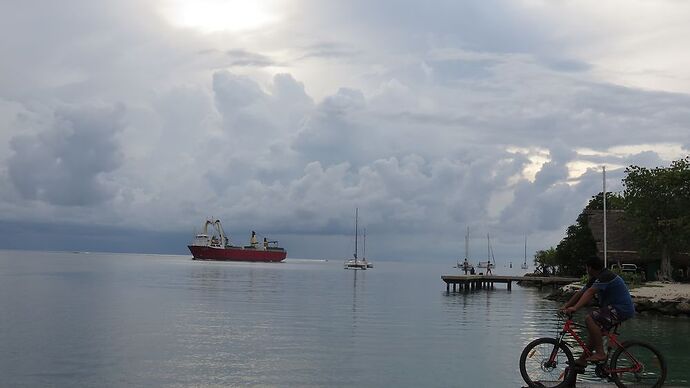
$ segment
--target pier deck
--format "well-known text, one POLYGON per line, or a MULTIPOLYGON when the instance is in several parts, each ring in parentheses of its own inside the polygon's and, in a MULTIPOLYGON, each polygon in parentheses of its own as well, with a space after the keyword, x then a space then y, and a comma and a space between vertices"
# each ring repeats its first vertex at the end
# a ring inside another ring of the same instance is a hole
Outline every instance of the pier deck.
POLYGON ((535 283, 541 288, 545 285, 551 285, 554 287, 579 281, 579 278, 561 277, 537 277, 513 276, 491 275, 442 275, 441 278, 446 284, 446 291, 449 292, 452 284, 453 292, 464 289, 468 290, 470 289, 493 288, 495 283, 503 283, 507 284, 507 289, 511 291, 513 282, 518 282, 522 281, 531 283, 535 283))
MULTIPOLYGON (((574 387, 579 388, 602 388, 615 387, 617 386, 613 383, 604 383, 596 382, 578 381, 574 387)), ((529 388, 524 386, 524 382, 522 388, 529 388)), ((670 386, 666 388, 675 388, 670 386)), ((677 388, 681 388, 679 387, 674 387, 677 388)))

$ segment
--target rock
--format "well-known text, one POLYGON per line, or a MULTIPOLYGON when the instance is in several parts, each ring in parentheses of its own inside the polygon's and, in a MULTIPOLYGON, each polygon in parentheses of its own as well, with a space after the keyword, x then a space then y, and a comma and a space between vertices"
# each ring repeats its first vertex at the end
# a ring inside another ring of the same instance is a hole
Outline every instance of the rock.
MULTIPOLYGON (((645 296, 635 296, 633 290, 633 303, 638 314, 644 315, 659 314, 674 317, 686 317, 690 318, 690 298, 687 297, 687 291, 686 294, 674 292, 669 292, 661 288, 650 293, 649 290, 644 290, 645 296)), ((566 302, 577 292, 583 287, 578 283, 572 283, 555 290, 544 298, 560 302, 566 302)))
POLYGON ((690 314, 690 303, 686 302, 682 302, 677 304, 676 309, 678 312, 686 314, 690 314))
POLYGON ((547 299, 557 301, 567 302, 575 293, 579 291, 583 287, 578 283, 572 283, 561 287, 555 290, 545 297, 547 299))
POLYGON ((649 298, 637 297, 638 298, 633 298, 633 301, 635 305, 636 311, 641 312, 649 311, 651 309, 652 305, 653 304, 649 298))
POLYGON ((677 303, 669 302, 659 302, 657 307, 656 310, 663 314, 670 315, 675 315, 677 314, 676 307, 677 303))

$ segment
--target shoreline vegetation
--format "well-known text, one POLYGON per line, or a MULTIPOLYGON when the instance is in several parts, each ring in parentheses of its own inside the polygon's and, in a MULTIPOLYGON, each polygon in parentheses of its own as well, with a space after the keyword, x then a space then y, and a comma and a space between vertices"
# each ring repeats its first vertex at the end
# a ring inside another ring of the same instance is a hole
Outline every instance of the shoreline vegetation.
MULTIPOLYGON (((637 314, 657 314, 669 316, 681 316, 690 317, 690 284, 686 283, 675 283, 659 281, 652 281, 631 289, 630 290, 637 314)), ((556 290, 545 297, 547 299, 562 302, 566 301, 575 293, 581 289, 583 285, 579 283, 571 283, 556 290)))
POLYGON ((585 260, 589 257, 596 256, 611 263, 617 263, 620 268, 626 265, 635 266, 635 271, 621 275, 639 276, 639 281, 648 280, 684 281, 690 280, 690 196, 688 189, 690 178, 690 155, 663 167, 649 168, 632 165, 626 168, 621 185, 625 189, 621 192, 600 192, 592 197, 574 223, 566 229, 566 234, 557 246, 537 251, 534 257, 537 271, 560 276, 580 276, 584 274, 585 260), (606 223, 607 215, 610 222, 606 223))

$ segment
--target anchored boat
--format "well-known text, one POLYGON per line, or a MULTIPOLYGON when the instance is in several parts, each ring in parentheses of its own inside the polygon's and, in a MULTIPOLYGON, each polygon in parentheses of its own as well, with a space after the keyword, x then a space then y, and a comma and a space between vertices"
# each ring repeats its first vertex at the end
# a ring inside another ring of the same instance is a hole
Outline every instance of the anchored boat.
POLYGON ((528 269, 527 258, 527 236, 525 236, 525 242, 524 257, 524 261, 522 265, 521 264, 521 269, 525 269, 524 270, 528 269))
POLYGON ((355 219, 355 248, 354 253, 352 259, 346 259, 344 263, 344 269, 359 270, 365 270, 368 268, 373 268, 373 263, 370 267, 366 260, 358 259, 358 208, 356 208, 355 219))
POLYGON ((489 234, 487 232, 487 261, 485 262, 479 261, 478 265, 476 266, 479 268, 486 268, 488 273, 492 269, 496 267, 494 255, 489 234))
POLYGON ((261 244, 257 239, 256 232, 252 231, 249 245, 243 246, 235 246, 230 244, 230 239, 226 236, 219 219, 214 220, 206 220, 202 233, 196 235, 192 243, 188 247, 195 260, 234 261, 265 262, 280 262, 286 259, 287 253, 285 249, 277 245, 279 241, 269 241, 265 236, 261 244), (209 225, 213 228, 212 232, 209 236, 209 225))

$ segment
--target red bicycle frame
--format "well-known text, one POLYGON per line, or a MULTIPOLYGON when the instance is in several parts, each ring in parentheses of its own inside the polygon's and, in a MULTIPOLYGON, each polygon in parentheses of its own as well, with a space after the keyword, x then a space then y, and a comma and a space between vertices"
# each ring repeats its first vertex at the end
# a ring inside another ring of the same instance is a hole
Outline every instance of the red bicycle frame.
MULTIPOLYGON (((617 339, 618 334, 615 328, 613 330, 603 333, 608 339, 608 350, 606 359, 603 366, 604 370, 609 373, 622 373, 629 372, 636 373, 642 370, 643 366, 634 356, 627 351, 617 339), (621 348, 623 351, 633 363, 632 367, 611 369, 606 365, 612 346, 616 348, 621 348)), ((564 343, 564 338, 566 334, 570 334, 582 349, 586 357, 590 357, 593 353, 573 328, 576 324, 569 317, 565 322, 563 327, 557 339, 559 343, 564 343)), ((555 346, 549 358, 549 363, 555 363, 555 359, 559 348, 555 346)))

